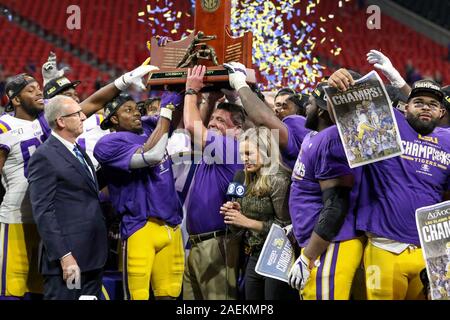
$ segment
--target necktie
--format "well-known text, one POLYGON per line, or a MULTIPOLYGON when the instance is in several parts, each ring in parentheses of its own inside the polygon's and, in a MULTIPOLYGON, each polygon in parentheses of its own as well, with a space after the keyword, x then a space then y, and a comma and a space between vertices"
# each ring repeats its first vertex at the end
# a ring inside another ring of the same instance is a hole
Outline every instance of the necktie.
POLYGON ((89 177, 93 180, 92 174, 85 160, 83 155, 79 149, 78 149, 76 145, 73 149, 74 152, 77 158, 87 172, 89 177))

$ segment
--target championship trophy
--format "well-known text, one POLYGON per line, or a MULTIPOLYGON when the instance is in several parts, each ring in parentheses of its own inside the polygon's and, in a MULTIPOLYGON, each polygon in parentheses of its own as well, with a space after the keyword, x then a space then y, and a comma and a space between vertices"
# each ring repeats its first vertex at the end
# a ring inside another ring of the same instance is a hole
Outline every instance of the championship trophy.
POLYGON ((160 68, 149 75, 148 84, 152 90, 158 90, 166 86, 184 86, 187 75, 187 69, 197 65, 205 65, 207 69, 205 76, 206 91, 229 87, 228 72, 221 64, 229 62, 241 62, 247 69, 247 83, 256 84, 255 70, 251 69, 252 63, 252 32, 247 32, 241 37, 233 37, 230 30, 231 16, 231 0, 196 0, 196 6, 194 30, 189 36, 181 40, 168 42, 165 46, 158 46, 158 37, 152 37, 150 45, 151 64, 160 68))

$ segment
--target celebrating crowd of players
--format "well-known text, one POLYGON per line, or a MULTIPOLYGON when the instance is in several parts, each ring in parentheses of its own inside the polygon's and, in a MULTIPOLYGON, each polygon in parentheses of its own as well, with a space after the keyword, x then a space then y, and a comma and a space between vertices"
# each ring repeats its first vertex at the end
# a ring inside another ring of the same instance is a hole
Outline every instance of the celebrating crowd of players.
MULTIPOLYGON (((83 133, 77 137, 77 146, 84 149, 97 170, 101 202, 111 204, 104 216, 112 215, 120 220, 121 258, 125 299, 148 300, 152 293, 156 299, 245 299, 259 296, 239 287, 259 282, 257 274, 245 267, 260 250, 272 223, 280 223, 294 238, 298 255, 289 273, 289 284, 298 291, 297 299, 425 299, 427 292, 420 275, 425 265, 415 221, 415 209, 447 200, 450 171, 450 140, 444 119, 450 108, 449 90, 427 80, 418 81, 410 88, 383 53, 371 50, 367 60, 385 75, 393 89, 407 96, 405 115, 393 107, 405 153, 399 156, 351 170, 323 87, 329 85, 345 91, 362 75, 340 68, 326 82, 318 83, 310 95, 301 95, 288 88, 278 91, 272 107, 247 84, 245 66, 234 62, 225 65, 229 72, 231 90, 203 94, 205 66, 189 68, 185 90, 179 91, 164 91, 150 115, 149 102, 135 101, 126 91, 132 84, 144 89, 143 78, 157 67, 144 65, 122 76, 80 102, 76 90, 79 81, 71 82, 57 67, 54 55, 43 67, 44 88, 31 76, 23 74, 12 77, 5 86, 9 102, 5 113, 0 116, 0 163, 4 193, 0 209, 0 298, 22 298, 27 293, 43 293, 43 280, 38 262, 43 247, 50 252, 53 244, 41 234, 55 232, 36 220, 37 194, 31 201, 28 193, 29 163, 35 150, 49 138, 51 130, 45 116, 46 106, 60 94, 69 97, 79 104, 80 112, 63 116, 78 116, 84 123, 83 133), (246 176, 244 184, 252 190, 251 196, 238 201, 226 197, 228 185, 242 170, 246 176), (284 168, 281 173, 260 170, 273 167, 274 161, 284 168), (288 171, 292 182, 271 177, 288 171), (434 152, 418 152, 424 145, 434 152), (279 152, 280 160, 272 154, 275 147, 279 152)), ((368 157, 357 153, 368 148, 374 153, 389 149, 389 135, 373 132, 371 123, 383 121, 382 115, 366 115, 363 104, 358 113, 347 121, 360 123, 360 128, 345 135, 354 157, 368 157)), ((76 255, 70 250, 54 259, 66 279, 78 264, 76 255)), ((264 297, 290 299, 293 295, 272 281, 263 281, 264 297)), ((51 219, 58 220, 52 211, 48 210, 51 219)), ((65 234, 58 234, 65 241, 65 234)))

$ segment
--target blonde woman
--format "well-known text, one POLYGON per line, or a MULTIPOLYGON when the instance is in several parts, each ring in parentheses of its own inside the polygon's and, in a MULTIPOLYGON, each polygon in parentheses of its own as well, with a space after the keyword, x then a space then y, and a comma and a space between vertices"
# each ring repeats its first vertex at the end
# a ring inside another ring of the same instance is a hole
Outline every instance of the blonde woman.
POLYGON ((279 151, 279 146, 271 131, 266 126, 248 129, 240 138, 240 155, 244 165, 246 192, 243 198, 236 202, 227 202, 221 208, 221 212, 224 216, 225 223, 230 226, 233 231, 237 229, 244 229, 244 241, 245 251, 248 258, 245 274, 245 296, 247 300, 261 300, 298 299, 298 293, 283 282, 262 276, 255 272, 256 263, 272 223, 276 223, 282 226, 290 224, 290 217, 288 209, 288 203, 290 179, 290 171, 282 164, 279 151))

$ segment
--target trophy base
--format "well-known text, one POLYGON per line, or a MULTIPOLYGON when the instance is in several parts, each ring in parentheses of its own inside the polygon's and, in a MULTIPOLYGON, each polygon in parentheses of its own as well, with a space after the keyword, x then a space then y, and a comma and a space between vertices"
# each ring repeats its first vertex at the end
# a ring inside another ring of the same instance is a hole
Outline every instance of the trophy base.
MULTIPOLYGON (((184 90, 186 81, 188 68, 164 68, 150 74, 147 84, 150 90, 164 90, 168 88, 175 90, 184 90)), ((207 67, 204 80, 205 86, 201 92, 216 91, 222 88, 230 88, 229 81, 228 70, 221 66, 213 66, 211 67, 207 67)), ((247 78, 246 80, 248 84, 256 84, 256 77, 254 69, 246 69, 247 73, 247 78)))

